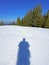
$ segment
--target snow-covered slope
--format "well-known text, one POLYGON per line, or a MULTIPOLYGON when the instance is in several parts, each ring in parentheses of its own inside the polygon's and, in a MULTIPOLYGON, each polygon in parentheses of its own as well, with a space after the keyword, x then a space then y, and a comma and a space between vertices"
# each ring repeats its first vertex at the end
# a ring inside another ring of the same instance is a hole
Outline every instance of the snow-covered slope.
POLYGON ((38 28, 28 27, 12 26, 0 26, 0 65, 16 65, 17 60, 18 48, 19 42, 23 40, 24 37, 29 44, 30 46, 30 49, 29 47, 31 57, 30 58, 30 65, 49 65, 49 29, 38 28))

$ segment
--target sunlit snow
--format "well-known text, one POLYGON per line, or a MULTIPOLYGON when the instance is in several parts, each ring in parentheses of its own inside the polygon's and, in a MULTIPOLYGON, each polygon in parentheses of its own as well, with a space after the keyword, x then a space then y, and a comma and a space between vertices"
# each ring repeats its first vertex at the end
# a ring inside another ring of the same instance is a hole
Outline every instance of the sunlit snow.
POLYGON ((39 28, 33 27, 29 27, 15 26, 0 26, 0 65, 16 65, 17 61, 18 47, 19 43, 23 40, 24 37, 29 44, 31 46, 29 48, 31 57, 30 58, 30 65, 49 65, 49 29, 39 28))

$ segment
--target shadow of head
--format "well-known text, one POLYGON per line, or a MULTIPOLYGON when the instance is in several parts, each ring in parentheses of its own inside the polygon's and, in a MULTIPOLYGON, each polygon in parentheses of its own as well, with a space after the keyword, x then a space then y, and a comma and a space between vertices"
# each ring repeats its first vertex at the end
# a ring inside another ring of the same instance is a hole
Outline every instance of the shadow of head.
POLYGON ((23 39, 24 43, 26 40, 24 37, 23 39))

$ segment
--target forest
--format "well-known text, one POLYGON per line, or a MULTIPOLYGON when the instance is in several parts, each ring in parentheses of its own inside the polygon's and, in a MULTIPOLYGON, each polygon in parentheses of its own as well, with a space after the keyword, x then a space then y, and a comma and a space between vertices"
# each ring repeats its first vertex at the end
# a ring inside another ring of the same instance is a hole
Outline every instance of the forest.
MULTIPOLYGON (((43 14, 42 10, 42 6, 40 5, 38 5, 31 10, 27 12, 23 18, 20 18, 20 16, 18 16, 16 21, 13 21, 8 24, 9 25, 15 25, 24 26, 35 27, 48 28, 49 28, 49 10, 45 13, 43 14)), ((0 21, 0 25, 7 25, 4 21, 0 21)))

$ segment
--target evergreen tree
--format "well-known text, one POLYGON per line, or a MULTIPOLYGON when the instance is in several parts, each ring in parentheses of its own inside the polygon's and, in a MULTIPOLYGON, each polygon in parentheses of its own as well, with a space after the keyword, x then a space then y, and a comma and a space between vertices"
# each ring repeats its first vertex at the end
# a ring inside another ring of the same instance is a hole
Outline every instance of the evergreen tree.
POLYGON ((45 15, 42 15, 42 9, 41 5, 37 5, 34 9, 31 10, 24 16, 25 17, 20 20, 20 17, 17 18, 17 25, 26 26, 39 27, 44 27, 42 28, 46 27, 44 28, 49 28, 49 9, 45 15))
POLYGON ((49 28, 49 10, 47 11, 46 20, 45 27, 48 28, 49 28))
POLYGON ((17 19, 17 25, 21 25, 21 21, 19 16, 17 19))

